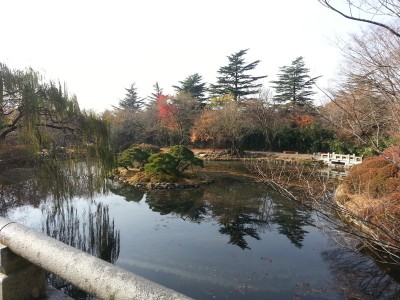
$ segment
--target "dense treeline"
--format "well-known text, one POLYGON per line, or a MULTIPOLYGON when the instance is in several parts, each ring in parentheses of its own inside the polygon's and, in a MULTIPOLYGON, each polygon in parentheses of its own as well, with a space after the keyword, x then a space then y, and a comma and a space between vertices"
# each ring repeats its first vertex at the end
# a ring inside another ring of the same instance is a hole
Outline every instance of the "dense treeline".
MULTIPOLYGON (((125 98, 120 101, 118 107, 104 112, 103 117, 111 123, 111 140, 116 152, 121 152, 132 144, 146 143, 161 146, 170 146, 178 144, 199 148, 226 148, 238 153, 244 150, 295 151, 306 153, 331 151, 367 155, 378 152, 394 142, 392 133, 388 128, 376 122, 386 122, 385 100, 380 94, 370 101, 368 97, 358 100, 358 93, 361 98, 373 88, 373 82, 355 81, 353 75, 343 73, 343 82, 333 90, 326 93, 331 99, 325 106, 316 106, 320 99, 316 99, 316 83, 319 77, 311 78, 303 57, 296 58, 289 65, 281 67, 276 80, 270 82, 270 88, 261 82, 268 76, 256 76, 252 75, 260 60, 249 63, 244 60, 248 50, 241 50, 227 57, 228 64, 220 68, 216 83, 206 84, 198 73, 194 73, 173 86, 176 91, 176 95, 165 95, 157 82, 154 86, 154 93, 148 97, 140 98, 134 83, 128 88, 125 98), (380 114, 379 120, 370 118, 372 113, 380 114)), ((353 55, 349 55, 348 64, 357 64, 353 55)))
POLYGON ((260 61, 248 63, 244 60, 248 50, 242 50, 227 57, 229 63, 218 70, 219 75, 215 84, 206 84, 198 73, 190 75, 173 87, 177 90, 175 95, 164 95, 157 82, 154 86, 154 93, 145 99, 139 97, 134 83, 128 88, 125 98, 119 101, 119 106, 110 111, 106 111, 103 115, 111 124, 112 142, 118 153, 133 144, 145 143, 166 146, 181 144, 195 147, 226 148, 236 152, 244 150, 293 150, 303 152, 328 151, 330 147, 329 143, 334 139, 334 132, 325 126, 315 110, 312 97, 315 93, 313 86, 317 78, 310 78, 303 57, 296 58, 290 66, 282 67, 277 80, 273 82, 277 91, 273 97, 260 81, 268 76, 255 76, 251 74, 260 61))

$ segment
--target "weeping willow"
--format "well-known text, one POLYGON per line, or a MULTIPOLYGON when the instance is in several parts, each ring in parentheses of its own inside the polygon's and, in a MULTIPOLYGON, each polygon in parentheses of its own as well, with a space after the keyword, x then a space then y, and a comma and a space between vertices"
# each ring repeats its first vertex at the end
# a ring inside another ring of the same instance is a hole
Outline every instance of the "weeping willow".
POLYGON ((98 161, 103 163, 105 172, 111 171, 114 162, 109 139, 110 132, 108 123, 92 112, 80 111, 76 96, 70 96, 65 85, 51 81, 47 83, 40 74, 32 69, 18 70, 13 70, 0 63, 0 148, 23 145, 28 149, 33 157, 39 159, 42 153, 56 158, 83 157, 90 161, 98 161))

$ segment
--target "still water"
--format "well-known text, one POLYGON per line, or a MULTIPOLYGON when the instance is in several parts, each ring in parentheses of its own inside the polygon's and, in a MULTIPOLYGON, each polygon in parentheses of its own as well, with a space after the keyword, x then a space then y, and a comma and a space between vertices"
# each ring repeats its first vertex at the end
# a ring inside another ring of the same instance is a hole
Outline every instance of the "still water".
MULTIPOLYGON (((201 299, 386 299, 399 297, 399 288, 394 278, 382 272, 376 264, 367 257, 340 247, 330 238, 331 233, 326 231, 314 213, 285 199, 265 185, 255 182, 252 178, 232 174, 237 168, 231 163, 223 165, 224 173, 220 167, 207 175, 216 181, 208 186, 196 189, 161 191, 144 191, 120 186, 115 183, 99 179, 95 169, 87 170, 84 165, 40 171, 33 179, 16 184, 2 185, 0 195, 3 207, 2 214, 13 220, 41 231, 130 271, 194 298, 201 299)), ((90 298, 83 293, 79 293, 59 279, 49 276, 51 282, 75 298, 90 298)))

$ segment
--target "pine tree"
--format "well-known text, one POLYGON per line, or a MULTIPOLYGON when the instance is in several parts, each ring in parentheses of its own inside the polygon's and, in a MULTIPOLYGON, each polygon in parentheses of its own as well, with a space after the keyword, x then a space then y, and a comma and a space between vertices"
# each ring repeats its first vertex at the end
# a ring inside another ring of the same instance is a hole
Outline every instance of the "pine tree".
POLYGON ((124 99, 120 100, 119 105, 122 109, 126 109, 135 111, 140 109, 143 105, 144 103, 144 99, 139 98, 137 92, 137 88, 135 87, 135 83, 131 84, 130 88, 126 88, 126 94, 124 99))
POLYGON ((278 80, 270 82, 274 84, 273 88, 277 91, 273 99, 279 103, 283 103, 290 102, 294 104, 301 105, 310 104, 314 100, 310 97, 316 93, 312 88, 315 82, 320 76, 312 78, 308 75, 309 69, 305 67, 304 58, 301 56, 292 61, 291 66, 284 66, 280 68, 280 72, 278 75, 278 80))
POLYGON ((151 102, 152 101, 156 101, 159 96, 162 95, 163 91, 163 90, 159 85, 158 81, 153 85, 153 89, 154 91, 149 98, 151 102))
POLYGON ((212 84, 210 87, 210 91, 213 96, 220 96, 231 93, 236 101, 240 101, 243 96, 250 95, 258 93, 262 84, 256 82, 259 80, 268 77, 266 76, 253 76, 247 73, 255 69, 261 60, 257 60, 247 64, 244 57, 248 50, 249 49, 245 49, 226 57, 230 60, 228 65, 220 68, 218 72, 221 76, 217 77, 217 84, 212 84))
POLYGON ((185 80, 181 81, 179 81, 180 85, 181 86, 178 86, 174 85, 173 87, 178 93, 180 92, 184 92, 189 93, 192 97, 196 99, 202 103, 205 101, 205 96, 206 86, 205 88, 206 83, 202 82, 203 80, 202 76, 197 73, 188 76, 185 80))

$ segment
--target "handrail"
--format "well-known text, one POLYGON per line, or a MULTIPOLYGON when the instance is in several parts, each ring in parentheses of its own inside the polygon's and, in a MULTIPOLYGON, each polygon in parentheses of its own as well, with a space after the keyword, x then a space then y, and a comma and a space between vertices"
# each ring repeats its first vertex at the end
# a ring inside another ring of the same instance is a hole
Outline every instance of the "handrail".
POLYGON ((60 277, 89 294, 100 299, 188 299, 188 297, 116 266, 68 245, 25 226, 11 221, 5 218, 0 217, 0 242, 7 246, 14 253, 22 257, 41 268, 60 277))
POLYGON ((322 161, 324 161, 330 164, 334 162, 339 163, 343 163, 347 165, 352 165, 362 163, 362 156, 355 156, 355 154, 338 154, 334 152, 332 153, 320 153, 317 155, 314 154, 314 159, 322 161))

